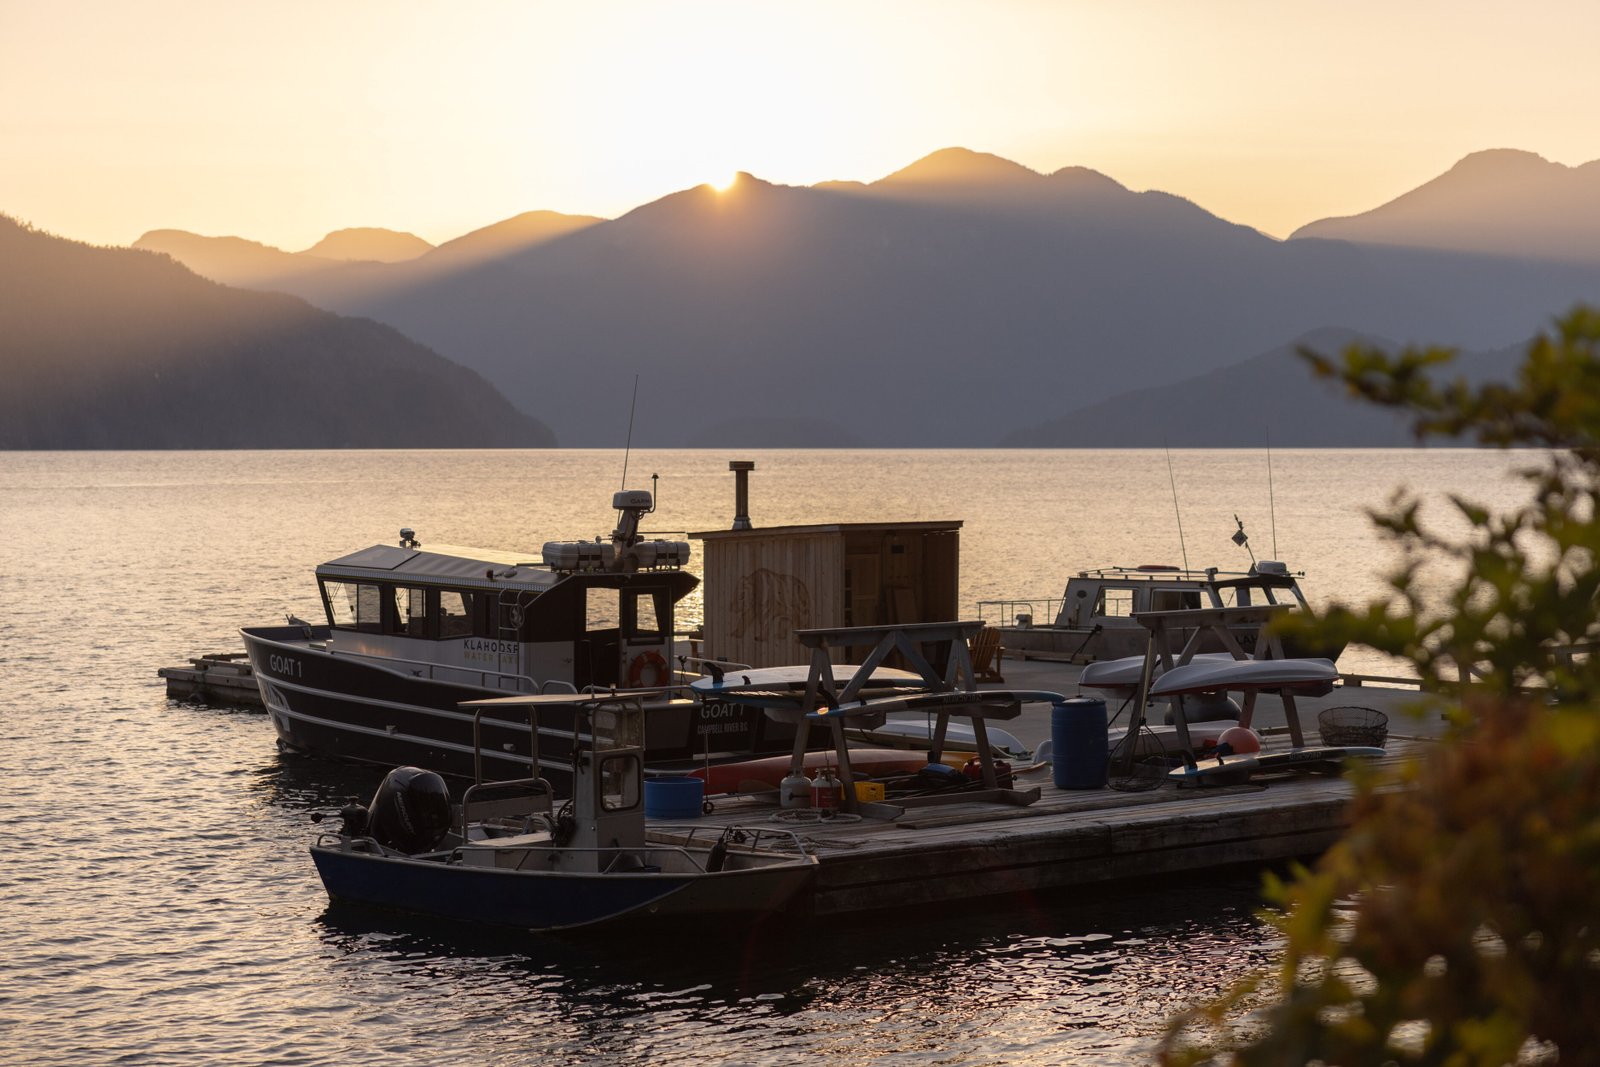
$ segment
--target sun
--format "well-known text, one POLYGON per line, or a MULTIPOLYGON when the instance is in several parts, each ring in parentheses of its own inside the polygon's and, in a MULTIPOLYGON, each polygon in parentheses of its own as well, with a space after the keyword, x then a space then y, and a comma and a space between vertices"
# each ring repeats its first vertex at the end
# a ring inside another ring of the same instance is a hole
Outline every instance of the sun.
POLYGON ((721 193, 730 190, 737 182, 739 177, 738 172, 732 172, 718 180, 712 180, 706 183, 715 191, 721 193))

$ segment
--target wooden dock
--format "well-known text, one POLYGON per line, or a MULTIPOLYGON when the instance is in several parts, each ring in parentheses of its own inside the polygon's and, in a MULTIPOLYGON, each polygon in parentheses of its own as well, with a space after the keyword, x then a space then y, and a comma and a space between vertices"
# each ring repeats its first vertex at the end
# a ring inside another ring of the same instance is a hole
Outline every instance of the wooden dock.
POLYGON ((246 652, 204 655, 190 659, 188 667, 162 667, 157 674, 166 680, 168 698, 218 705, 249 707, 264 707, 246 652))
MULTIPOLYGON (((1047 768, 1019 778, 1018 788, 1040 785, 1041 799, 1026 808, 992 803, 952 803, 910 808, 894 820, 842 817, 819 819, 814 812, 786 813, 757 798, 712 798, 715 811, 701 820, 706 825, 776 825, 795 830, 820 861, 812 909, 816 916, 833 916, 991 896, 1060 890, 1122 880, 1177 875, 1243 864, 1262 864, 1314 855, 1326 849, 1343 832, 1352 785, 1336 773, 1279 773, 1224 787, 1180 787, 1169 782, 1143 792, 1057 790, 1047 768)), ((1388 746, 1396 757, 1427 741, 1395 740, 1388 746)))

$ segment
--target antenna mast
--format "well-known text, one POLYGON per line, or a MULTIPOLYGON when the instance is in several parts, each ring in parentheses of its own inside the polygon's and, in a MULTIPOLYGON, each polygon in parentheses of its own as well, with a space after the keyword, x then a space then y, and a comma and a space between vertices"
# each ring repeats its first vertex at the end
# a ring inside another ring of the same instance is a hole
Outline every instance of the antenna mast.
POLYGON ((1271 520, 1271 527, 1273 551, 1273 558, 1278 559, 1282 558, 1278 553, 1278 547, 1276 541, 1275 510, 1275 496, 1273 490, 1272 459, 1270 440, 1270 423, 1267 423, 1267 470, 1269 481, 1269 512, 1271 520))
POLYGON ((1179 508, 1177 491, 1170 452, 1170 448, 1164 437, 1164 446, 1167 462, 1174 503, 1175 514, 1180 541, 1180 547, 1185 571, 1189 570, 1185 543, 1181 523, 1181 512, 1179 508))
POLYGON ((624 461, 622 472, 622 483, 620 489, 626 490, 626 479, 629 456, 631 449, 631 437, 634 421, 634 417, 636 406, 639 375, 636 373, 633 389, 633 396, 630 405, 630 415, 626 439, 624 461))

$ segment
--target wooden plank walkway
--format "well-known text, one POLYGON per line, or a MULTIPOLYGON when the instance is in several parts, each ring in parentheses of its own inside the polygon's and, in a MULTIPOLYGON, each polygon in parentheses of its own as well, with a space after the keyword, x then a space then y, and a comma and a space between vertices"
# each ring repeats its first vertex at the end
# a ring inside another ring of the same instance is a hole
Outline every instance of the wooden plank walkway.
MULTIPOLYGON (((965 803, 908 809, 894 822, 866 818, 795 822, 778 813, 773 803, 753 798, 713 798, 716 811, 700 821, 709 825, 779 825, 794 829, 818 855, 820 863, 812 911, 818 916, 840 915, 998 895, 1044 891, 1305 857, 1324 851, 1343 831, 1352 787, 1346 779, 1330 773, 1278 773, 1228 787, 1179 787, 1169 783, 1145 792, 1056 790, 1046 770, 1017 784, 1042 784, 1041 800, 1028 807, 965 803)), ((1391 740, 1389 750, 1397 756, 1429 741, 1391 740)))

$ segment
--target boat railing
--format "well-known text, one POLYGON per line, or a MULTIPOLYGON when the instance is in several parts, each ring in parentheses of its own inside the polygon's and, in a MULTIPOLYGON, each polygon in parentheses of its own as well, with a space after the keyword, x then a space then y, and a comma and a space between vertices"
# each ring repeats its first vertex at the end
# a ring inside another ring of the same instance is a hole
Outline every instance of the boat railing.
POLYGON ((732 851, 759 853, 781 852, 808 855, 810 851, 799 834, 788 828, 738 825, 730 826, 650 825, 647 830, 647 836, 658 840, 667 839, 672 843, 685 848, 706 847, 721 839, 732 851))
POLYGON ((541 776, 528 778, 485 782, 480 780, 466 789, 461 798, 458 834, 463 841, 467 840, 469 825, 497 820, 522 821, 524 832, 533 832, 531 822, 535 816, 551 814, 554 809, 554 791, 550 782, 541 776))
POLYGON ((809 859, 811 854, 799 837, 791 831, 761 828, 726 827, 704 834, 701 844, 692 844, 687 840, 675 843, 660 842, 623 846, 588 846, 558 845, 552 842, 507 840, 462 843, 451 850, 449 863, 466 863, 468 854, 505 853, 507 849, 526 849, 528 853, 515 864, 519 869, 533 856, 548 852, 558 852, 566 856, 591 855, 596 856, 595 867, 603 874, 639 873, 648 869, 665 867, 655 859, 664 855, 677 857, 681 869, 685 867, 709 873, 706 861, 715 838, 725 840, 730 854, 809 859), (762 838, 768 839, 759 848, 755 842, 762 838))
POLYGON ((983 600, 978 602, 978 616, 986 625, 1010 627, 1019 626, 1031 626, 1036 627, 1053 625, 1064 603, 1062 597, 1036 597, 1017 599, 983 600), (1019 616, 1026 616, 1028 620, 1025 624, 1019 620, 1019 616))
MULTIPOLYGON (((486 670, 414 659, 349 650, 336 650, 329 647, 328 654, 374 661, 380 668, 403 677, 424 677, 428 680, 439 681, 438 672, 447 671, 457 675, 476 676, 478 685, 484 688, 504 689, 507 679, 521 686, 516 692, 521 693, 545 691, 537 680, 528 675, 486 670), (410 670, 404 672, 390 668, 389 664, 424 668, 426 672, 410 670)), ((453 684, 472 684, 457 678, 449 678, 453 684)))

